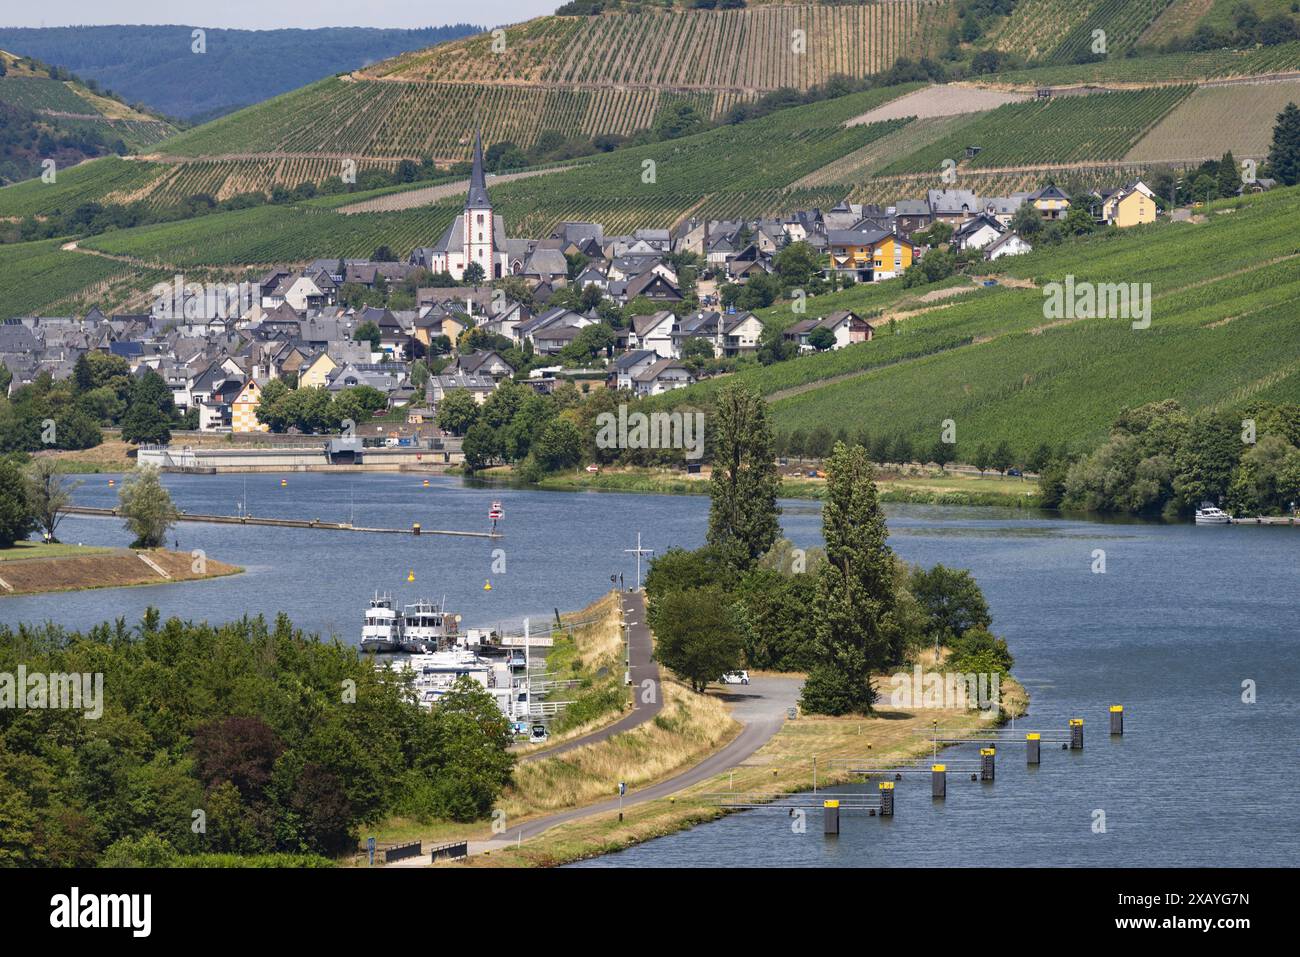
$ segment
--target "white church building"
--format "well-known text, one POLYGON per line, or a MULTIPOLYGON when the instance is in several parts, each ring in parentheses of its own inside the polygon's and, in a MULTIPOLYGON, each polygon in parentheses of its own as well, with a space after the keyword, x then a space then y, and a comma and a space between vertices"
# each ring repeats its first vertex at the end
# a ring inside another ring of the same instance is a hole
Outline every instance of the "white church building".
POLYGON ((427 269, 434 273, 445 271, 458 281, 462 281, 466 270, 472 262, 480 265, 487 280, 499 279, 511 274, 508 246, 502 215, 494 214, 485 179, 481 132, 476 132, 471 179, 463 214, 452 222, 434 247, 419 247, 411 253, 410 263, 427 269))

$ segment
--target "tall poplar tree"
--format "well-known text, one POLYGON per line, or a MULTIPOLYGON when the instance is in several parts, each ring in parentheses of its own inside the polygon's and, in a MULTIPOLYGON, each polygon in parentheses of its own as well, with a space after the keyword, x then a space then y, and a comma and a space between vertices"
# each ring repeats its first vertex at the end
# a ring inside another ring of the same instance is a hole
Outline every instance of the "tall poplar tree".
POLYGON ((1268 162, 1273 175, 1285 185, 1295 185, 1300 179, 1300 109, 1292 101, 1278 114, 1268 157, 1268 162))
POLYGON ((708 544, 718 549, 738 571, 748 570, 770 549, 780 533, 777 499, 781 481, 776 469, 773 436, 767 419, 765 403, 758 393, 733 382, 719 389, 712 421, 713 469, 710 488, 711 504, 707 535, 708 544))
POLYGON ((895 655, 890 616, 894 606, 892 550, 886 545, 888 530, 877 496, 872 466, 863 447, 837 443, 827 465, 827 493, 823 511, 823 532, 827 560, 818 567, 813 623, 819 661, 805 683, 800 704, 809 712, 835 715, 870 712, 874 694, 869 681, 873 672, 889 664, 895 655))

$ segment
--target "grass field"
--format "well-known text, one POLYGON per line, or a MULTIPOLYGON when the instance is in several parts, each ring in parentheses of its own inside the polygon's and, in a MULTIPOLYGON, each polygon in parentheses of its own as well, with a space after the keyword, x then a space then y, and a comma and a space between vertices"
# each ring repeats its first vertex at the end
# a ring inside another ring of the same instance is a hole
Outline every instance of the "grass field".
POLYGON ((34 559, 64 558, 76 555, 85 555, 112 551, 107 548, 61 543, 52 544, 38 541, 22 541, 7 549, 0 549, 0 562, 34 559))

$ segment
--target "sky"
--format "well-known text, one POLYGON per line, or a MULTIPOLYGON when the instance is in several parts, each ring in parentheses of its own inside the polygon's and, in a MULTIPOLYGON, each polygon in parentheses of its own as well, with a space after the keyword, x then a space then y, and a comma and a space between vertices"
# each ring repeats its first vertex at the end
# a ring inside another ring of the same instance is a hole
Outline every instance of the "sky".
POLYGON ((406 28, 436 26, 460 22, 488 25, 512 23, 553 12, 564 0, 476 0, 472 3, 453 3, 446 0, 326 0, 170 0, 60 0, 58 4, 25 3, 14 1, 0 10, 0 26, 15 27, 120 24, 179 24, 217 28, 265 29, 334 26, 356 26, 406 28))

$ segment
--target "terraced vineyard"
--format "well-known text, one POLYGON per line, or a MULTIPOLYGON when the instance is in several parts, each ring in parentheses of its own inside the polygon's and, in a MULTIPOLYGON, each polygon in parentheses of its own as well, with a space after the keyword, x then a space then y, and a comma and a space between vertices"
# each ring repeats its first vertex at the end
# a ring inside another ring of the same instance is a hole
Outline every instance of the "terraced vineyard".
MULTIPOLYGON (((1247 199, 1213 204, 1206 224, 1168 223, 1070 243, 995 264, 1001 272, 1042 285, 1074 274, 1076 281, 1151 283, 1153 297, 1150 328, 1134 330, 1126 319, 1053 321, 1044 317, 1042 289, 993 288, 957 297, 949 305, 899 321, 892 335, 886 327, 873 342, 738 375, 767 394, 797 390, 772 404, 777 429, 809 428, 832 421, 874 432, 905 433, 917 443, 933 444, 944 418, 956 420, 959 452, 969 455, 977 444, 1007 440, 1021 453, 1044 441, 1086 449, 1102 439, 1122 408, 1171 397, 1191 408, 1234 408, 1254 399, 1300 402, 1300 327, 1294 319, 1300 300, 1300 244, 1287 226, 1300 211, 1300 189, 1285 189, 1247 199)), ((843 292, 813 301, 812 315, 840 308, 890 308, 903 301, 877 289, 843 292), (872 302, 850 303, 852 297, 872 297, 872 302)), ((672 394, 672 402, 697 401, 707 386, 672 394)))
POLYGON ((57 171, 55 184, 34 179, 0 188, 0 219, 15 219, 30 215, 41 215, 59 211, 69 211, 84 202, 101 202, 107 197, 129 195, 148 188, 168 171, 163 165, 124 160, 114 156, 89 161, 68 169, 57 171))
POLYGON ((949 0, 879 0, 849 5, 818 4, 757 6, 751 9, 613 12, 593 17, 549 17, 505 29, 505 52, 494 52, 490 33, 394 58, 363 71, 367 76, 428 81, 658 86, 678 88, 769 90, 784 86, 805 89, 836 73, 863 76, 888 68, 899 56, 919 57, 937 52, 953 19, 949 0), (791 36, 796 29, 806 34, 806 53, 793 52, 791 36))
POLYGON ((1091 5, 1087 16, 1075 25, 1048 57, 1059 62, 1067 62, 1092 51, 1095 31, 1104 31, 1105 51, 1109 56, 1118 56, 1131 47, 1169 4, 1171 0, 1101 0, 1091 5))
POLYGON ((939 171, 949 158, 971 169, 1038 164, 1066 165, 1070 163, 1122 158, 1139 138, 1193 90, 1191 85, 1064 97, 1007 105, 985 114, 937 142, 906 156, 882 170, 883 174, 939 171), (963 161, 966 146, 978 146, 982 150, 973 159, 963 161))
POLYGON ((133 283, 142 276, 126 264, 106 259, 60 251, 58 240, 14 245, 0 245, 0 321, 13 317, 48 312, 49 308, 76 299, 80 301, 105 291, 118 280, 126 279, 133 283))
POLYGON ((1164 54, 1130 58, 1118 58, 1087 64, 1045 66, 1005 72, 989 77, 988 82, 1027 88, 1041 85, 1126 84, 1148 85, 1251 76, 1259 76, 1300 70, 1300 41, 1246 50, 1221 50, 1164 54))
POLYGON ((1257 84, 1199 88, 1174 109, 1128 152, 1126 159, 1138 162, 1173 157, 1193 160, 1219 157, 1231 149, 1238 159, 1253 157, 1259 159, 1267 156, 1277 115, 1291 102, 1300 102, 1300 81, 1277 81, 1257 84))
MULTIPOLYGON (((1041 186, 1047 177, 1068 193, 1113 187, 1118 184, 1151 174, 1153 163, 1117 163, 1010 172, 982 173, 976 171, 962 172, 956 185, 960 188, 970 190, 981 196, 1005 196, 1011 193, 1031 191, 1041 186)), ((854 185, 847 198, 851 201, 886 205, 896 198, 924 198, 928 190, 945 188, 940 172, 934 171, 926 174, 893 175, 887 178, 869 178, 854 185)))

